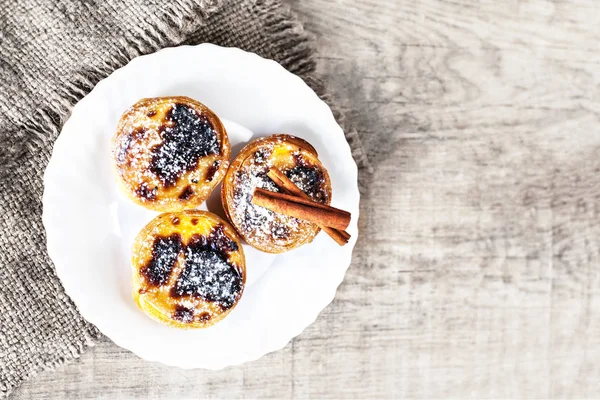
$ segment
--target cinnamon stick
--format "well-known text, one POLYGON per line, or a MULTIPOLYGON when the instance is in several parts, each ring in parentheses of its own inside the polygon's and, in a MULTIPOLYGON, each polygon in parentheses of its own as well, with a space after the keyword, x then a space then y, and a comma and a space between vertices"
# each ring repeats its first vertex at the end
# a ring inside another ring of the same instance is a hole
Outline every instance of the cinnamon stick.
POLYGON ((344 230, 349 224, 351 218, 351 214, 345 211, 298 197, 266 190, 260 188, 256 188, 252 199, 252 203, 269 209, 273 211, 311 222, 320 225, 328 226, 337 229, 344 230))
MULTIPOLYGON (((280 189, 284 193, 291 195, 300 197, 304 199, 310 200, 310 197, 305 193, 292 181, 282 172, 278 169, 272 166, 267 173, 267 175, 280 189)), ((351 236, 348 232, 317 224, 317 225, 337 243, 342 246, 348 243, 351 236)))

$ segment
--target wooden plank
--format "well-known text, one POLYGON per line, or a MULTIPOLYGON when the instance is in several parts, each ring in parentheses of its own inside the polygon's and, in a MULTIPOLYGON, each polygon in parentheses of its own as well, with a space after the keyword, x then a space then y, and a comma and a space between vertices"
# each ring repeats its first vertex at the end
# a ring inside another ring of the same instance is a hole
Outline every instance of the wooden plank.
POLYGON ((375 171, 361 206, 361 233, 353 264, 334 301, 309 328, 283 350, 246 365, 217 372, 180 370, 145 362, 105 340, 78 362, 31 379, 15 394, 15 398, 177 398, 182 397, 265 398, 507 398, 600 398, 600 41, 600 2, 575 0, 549 1, 373 0, 287 0, 317 38, 320 70, 328 81, 334 97, 360 131, 375 171))

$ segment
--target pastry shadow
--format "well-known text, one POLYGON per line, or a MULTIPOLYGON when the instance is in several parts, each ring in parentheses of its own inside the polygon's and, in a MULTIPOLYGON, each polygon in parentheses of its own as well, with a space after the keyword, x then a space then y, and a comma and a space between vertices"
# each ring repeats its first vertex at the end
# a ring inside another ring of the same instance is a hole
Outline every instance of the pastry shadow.
POLYGON ((221 200, 221 193, 222 183, 220 183, 211 193, 207 199, 205 203, 208 210, 209 211, 217 215, 227 221, 228 219, 224 211, 221 200))

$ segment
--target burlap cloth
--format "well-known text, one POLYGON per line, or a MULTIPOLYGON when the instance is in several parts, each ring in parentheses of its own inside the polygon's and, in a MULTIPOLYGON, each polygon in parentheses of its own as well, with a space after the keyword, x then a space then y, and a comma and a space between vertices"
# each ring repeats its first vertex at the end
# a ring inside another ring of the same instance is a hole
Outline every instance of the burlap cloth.
MULTIPOLYGON (((169 46, 210 42, 224 46, 235 46, 278 61, 287 69, 303 78, 319 95, 325 96, 324 88, 315 75, 315 65, 311 43, 295 18, 276 0, 253 1, 151 0, 87 0, 83 1, 31 0, 0 0, 0 221, 0 397, 4 397, 24 380, 41 370, 51 368, 79 356, 100 334, 96 328, 82 319, 73 303, 64 293, 45 248, 45 233, 41 222, 43 185, 42 178, 55 140, 73 105, 93 88, 97 82, 135 57, 169 46)), ((356 132, 345 129, 359 167, 367 165, 356 132)))

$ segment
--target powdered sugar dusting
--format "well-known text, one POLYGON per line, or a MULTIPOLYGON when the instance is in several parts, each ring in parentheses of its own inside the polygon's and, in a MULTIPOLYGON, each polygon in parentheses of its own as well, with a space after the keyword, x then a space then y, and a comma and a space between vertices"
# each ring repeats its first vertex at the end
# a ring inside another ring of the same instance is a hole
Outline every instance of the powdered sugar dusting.
POLYGON ((219 254, 213 250, 202 245, 194 244, 188 244, 185 250, 185 265, 184 270, 179 277, 170 293, 175 297, 190 296, 198 296, 208 301, 217 303, 224 309, 228 309, 235 303, 242 289, 242 278, 238 271, 232 266, 219 254))
POLYGON ((235 212, 233 213, 234 223, 257 241, 269 242, 274 240, 278 244, 284 245, 291 232, 298 224, 298 220, 281 216, 265 208, 250 203, 256 187, 275 192, 280 191, 266 174, 272 164, 270 158, 273 147, 269 145, 257 150, 254 154, 236 173, 234 186, 233 201, 235 212))
POLYGON ((325 179, 322 170, 315 168, 306 166, 300 155, 296 155, 296 157, 298 164, 292 169, 285 171, 285 175, 301 190, 314 200, 321 203, 325 203, 327 200, 327 193, 324 189, 323 184, 325 179))
POLYGON ((167 125, 160 130, 162 144, 152 148, 152 157, 149 168, 161 181, 166 186, 173 186, 182 174, 196 167, 199 158, 212 154, 219 154, 219 146, 215 129, 205 116, 199 114, 191 107, 181 104, 175 104, 167 114, 167 125))
POLYGON ((143 267, 140 271, 150 285, 157 286, 166 284, 175 265, 179 253, 182 247, 181 236, 175 233, 167 237, 156 237, 152 246, 152 256, 147 265, 143 267))
MULTIPOLYGON (((241 165, 234 178, 233 193, 233 208, 231 215, 233 222, 245 235, 255 242, 266 245, 273 244, 283 247, 298 240, 298 234, 303 232, 312 224, 292 217, 270 211, 266 208, 255 205, 251 202, 254 191, 256 187, 275 192, 281 191, 267 175, 267 171, 274 165, 271 158, 274 148, 273 144, 265 144, 258 149, 241 165)), ((327 201, 327 194, 323 188, 324 179, 323 174, 320 170, 297 164, 302 161, 299 150, 294 156, 297 166, 285 172, 298 187, 314 199, 321 202, 327 201)))

